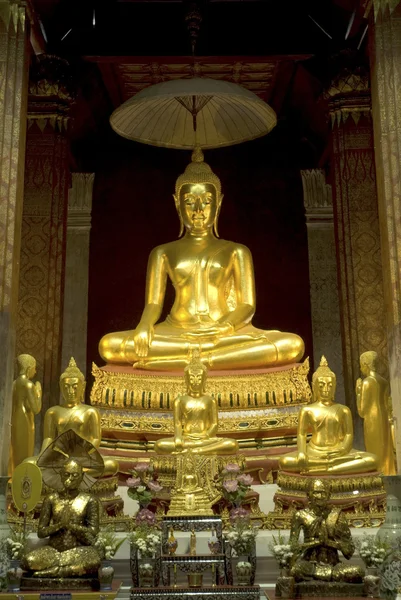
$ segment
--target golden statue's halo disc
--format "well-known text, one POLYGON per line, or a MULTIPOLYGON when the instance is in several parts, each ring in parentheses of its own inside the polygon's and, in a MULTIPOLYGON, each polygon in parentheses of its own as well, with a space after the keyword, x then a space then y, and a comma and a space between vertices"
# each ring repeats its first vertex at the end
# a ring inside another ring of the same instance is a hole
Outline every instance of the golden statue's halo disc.
POLYGON ((42 488, 42 476, 40 468, 36 465, 31 463, 21 463, 14 471, 12 479, 12 494, 14 503, 18 510, 22 512, 27 513, 33 510, 40 500, 42 488))

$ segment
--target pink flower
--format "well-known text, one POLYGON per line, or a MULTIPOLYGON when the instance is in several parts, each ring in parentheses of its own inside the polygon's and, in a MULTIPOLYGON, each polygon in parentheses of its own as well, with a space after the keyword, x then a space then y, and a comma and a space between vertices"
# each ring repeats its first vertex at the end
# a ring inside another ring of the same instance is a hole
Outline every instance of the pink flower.
POLYGON ((253 481, 253 477, 249 474, 242 474, 237 477, 237 480, 244 485, 249 486, 247 485, 251 485, 253 481))
POLYGON ((238 482, 235 478, 235 480, 228 480, 224 482, 223 481, 223 486, 226 490, 228 492, 236 492, 238 489, 238 482))
POLYGON ((155 514, 151 511, 145 508, 139 511, 136 516, 136 523, 138 524, 145 523, 150 525, 154 525, 156 521, 156 519, 155 514))
POLYGON ((146 472, 149 468, 149 464, 144 462, 139 462, 135 465, 134 469, 135 471, 140 472, 146 472))
POLYGON ((163 488, 163 486, 156 481, 148 481, 147 484, 148 488, 153 492, 158 492, 162 490, 163 488))
POLYGON ((244 519, 248 520, 250 516, 250 511, 247 510, 241 507, 235 507, 237 508, 233 508, 230 512, 230 521, 234 521, 238 519, 244 519))
POLYGON ((128 478, 126 482, 128 487, 133 488, 133 487, 137 487, 141 485, 141 481, 139 477, 134 477, 136 478, 128 478))
POLYGON ((239 465, 235 463, 228 463, 225 467, 225 471, 231 473, 237 473, 241 470, 239 465))

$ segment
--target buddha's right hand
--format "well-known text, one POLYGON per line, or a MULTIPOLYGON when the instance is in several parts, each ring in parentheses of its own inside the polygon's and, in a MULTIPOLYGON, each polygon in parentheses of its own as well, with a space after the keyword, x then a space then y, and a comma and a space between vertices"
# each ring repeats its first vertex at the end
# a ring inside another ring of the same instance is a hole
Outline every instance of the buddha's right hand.
POLYGON ((149 348, 153 339, 154 329, 152 325, 139 324, 134 333, 133 337, 135 353, 136 353, 138 357, 146 357, 148 354, 149 348))

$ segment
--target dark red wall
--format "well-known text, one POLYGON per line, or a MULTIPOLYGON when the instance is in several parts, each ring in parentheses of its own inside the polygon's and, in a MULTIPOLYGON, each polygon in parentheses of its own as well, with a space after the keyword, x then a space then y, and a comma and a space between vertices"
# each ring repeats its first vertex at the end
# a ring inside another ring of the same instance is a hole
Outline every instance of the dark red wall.
MULTIPOLYGON (((279 126, 268 137, 229 148, 205 152, 205 159, 221 179, 224 197, 219 224, 220 237, 245 244, 251 249, 254 261, 257 297, 257 309, 254 325, 268 329, 279 329, 297 333, 305 339, 307 354, 312 355, 312 347, 306 226, 302 198, 302 186, 299 170, 301 150, 285 127, 279 126)), ((188 152, 150 147, 122 139, 112 134, 109 144, 97 150, 97 169, 94 189, 90 257, 88 343, 88 369, 93 361, 102 365, 97 348, 101 336, 108 332, 134 328, 140 317, 144 300, 147 255, 154 246, 178 238, 179 224, 172 196, 176 179, 191 159, 188 152)), ((172 305, 171 289, 165 301, 172 305)))

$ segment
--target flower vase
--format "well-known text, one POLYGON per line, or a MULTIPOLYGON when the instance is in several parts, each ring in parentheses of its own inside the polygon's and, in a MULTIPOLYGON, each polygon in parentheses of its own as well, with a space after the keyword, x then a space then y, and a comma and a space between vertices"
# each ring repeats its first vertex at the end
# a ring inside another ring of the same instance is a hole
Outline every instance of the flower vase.
POLYGON ((380 595, 380 581, 379 568, 370 566, 366 568, 364 580, 364 595, 369 598, 378 598, 380 595))
POLYGON ((148 588, 150 587, 154 587, 154 565, 152 559, 146 559, 140 563, 138 568, 139 574, 139 581, 140 587, 144 587, 148 588))
POLYGON ((277 580, 276 587, 276 597, 279 596, 284 599, 290 598, 294 598, 295 588, 295 579, 291 575, 290 569, 288 565, 282 566, 280 564, 280 574, 277 580))
POLYGON ((112 565, 112 561, 106 559, 102 560, 100 566, 98 570, 98 575, 100 587, 100 591, 106 591, 106 590, 110 591, 112 588, 112 583, 114 575, 114 569, 112 565))
POLYGON ((383 540, 387 538, 390 543, 395 545, 395 544, 401 537, 401 476, 397 475, 393 476, 383 476, 383 483, 387 494, 386 509, 386 517, 385 521, 378 531, 376 537, 383 540))
POLYGON ((189 574, 188 575, 188 587, 193 588, 197 588, 202 587, 203 578, 203 574, 201 573, 191 573, 189 574))
POLYGON ((245 586, 250 585, 252 572, 252 567, 250 562, 246 560, 239 560, 236 565, 235 570, 236 568, 237 585, 241 586, 245 586))
POLYGON ((9 592, 16 592, 20 591, 20 586, 21 580, 23 573, 21 566, 21 561, 18 559, 11 559, 9 567, 7 571, 7 588, 9 592))

